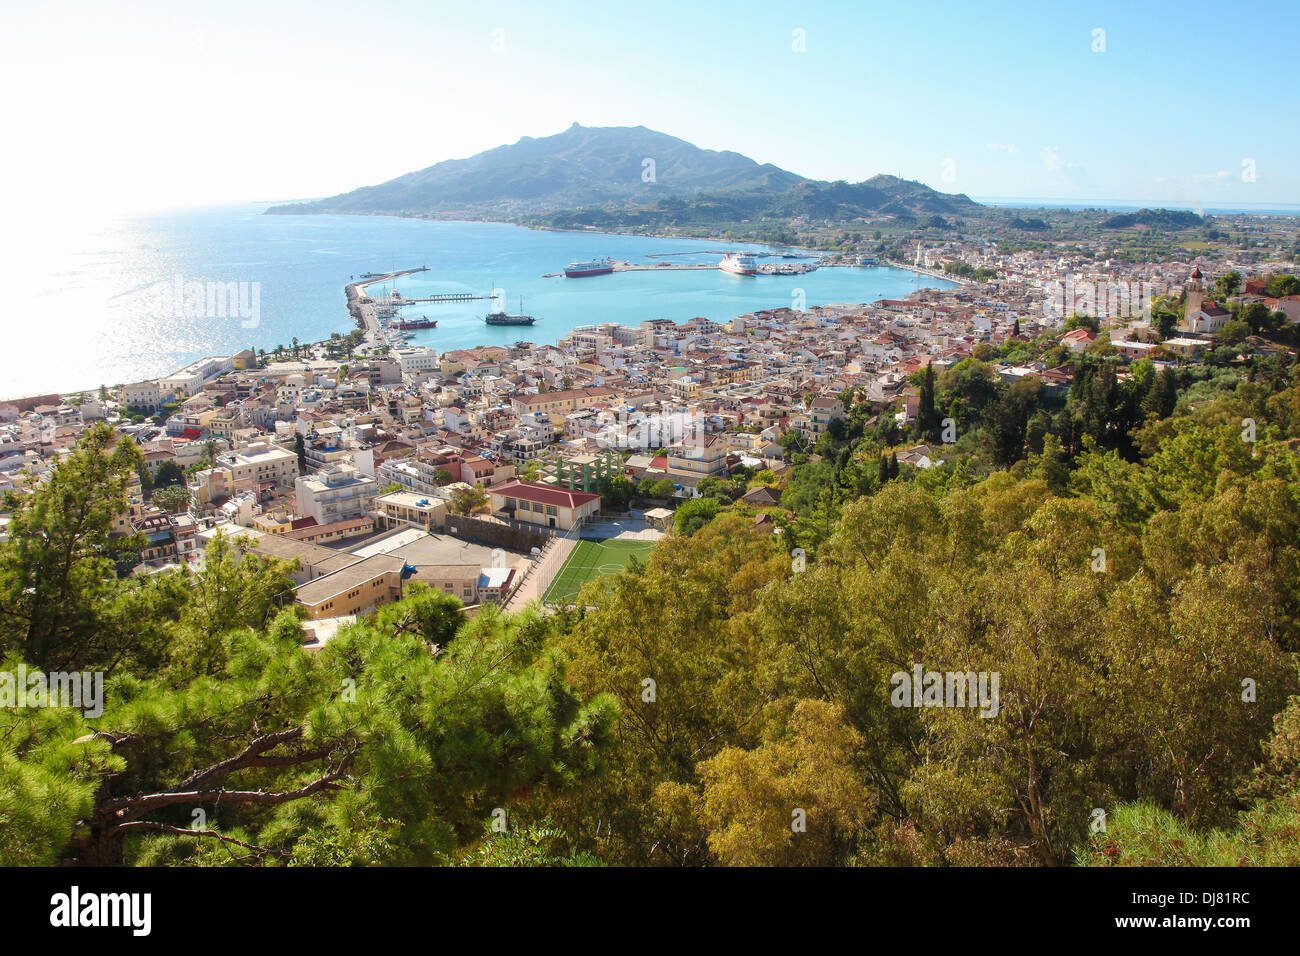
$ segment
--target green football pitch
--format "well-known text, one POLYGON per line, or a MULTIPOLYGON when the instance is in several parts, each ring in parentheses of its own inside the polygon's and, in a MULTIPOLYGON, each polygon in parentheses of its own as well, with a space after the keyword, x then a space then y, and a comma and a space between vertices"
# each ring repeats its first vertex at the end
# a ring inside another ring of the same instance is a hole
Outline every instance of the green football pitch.
POLYGON ((572 600, 588 580, 612 575, 623 569, 634 554, 644 561, 655 542, 632 540, 616 540, 598 541, 582 539, 578 543, 559 572, 549 586, 543 598, 544 603, 565 603, 572 600))

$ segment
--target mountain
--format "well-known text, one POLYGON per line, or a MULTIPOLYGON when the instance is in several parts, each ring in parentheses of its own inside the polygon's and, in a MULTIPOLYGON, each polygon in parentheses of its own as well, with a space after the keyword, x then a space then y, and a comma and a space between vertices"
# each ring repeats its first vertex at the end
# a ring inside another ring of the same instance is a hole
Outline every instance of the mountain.
POLYGON ((704 150, 676 137, 639 127, 585 128, 576 123, 563 132, 544 138, 523 137, 516 144, 498 147, 465 159, 445 161, 375 186, 365 187, 323 200, 272 208, 269 212, 375 213, 424 215, 472 209, 485 206, 531 212, 608 201, 648 201, 663 195, 688 195, 704 190, 784 190, 805 179, 770 164, 762 165, 735 152, 704 150), (652 183, 642 179, 653 172, 652 183))
POLYGON ((576 123, 556 136, 528 138, 459 160, 448 160, 385 182, 321 200, 271 207, 270 214, 336 213, 400 215, 433 218, 505 219, 563 228, 584 225, 675 225, 768 218, 852 219, 870 215, 977 214, 984 208, 965 196, 939 193, 922 184, 880 175, 859 184, 814 181, 731 151, 707 150, 643 126, 588 128, 576 123))

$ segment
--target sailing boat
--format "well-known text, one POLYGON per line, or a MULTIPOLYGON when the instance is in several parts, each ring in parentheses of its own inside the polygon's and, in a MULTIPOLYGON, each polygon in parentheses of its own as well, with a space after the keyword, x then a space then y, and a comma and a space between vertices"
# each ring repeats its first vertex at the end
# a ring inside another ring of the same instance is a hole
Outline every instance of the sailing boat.
POLYGON ((523 314, 523 298, 521 294, 520 299, 520 314, 508 314, 503 310, 490 312, 485 318, 485 324, 496 326, 530 326, 534 324, 536 318, 523 314))

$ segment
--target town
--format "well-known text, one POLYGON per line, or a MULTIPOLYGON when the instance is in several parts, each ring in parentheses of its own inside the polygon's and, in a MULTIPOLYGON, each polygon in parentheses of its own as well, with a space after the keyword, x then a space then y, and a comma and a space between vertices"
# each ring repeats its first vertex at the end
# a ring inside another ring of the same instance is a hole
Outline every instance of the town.
POLYGON ((120 571, 153 574, 178 565, 203 566, 206 543, 219 534, 240 536, 258 554, 297 562, 296 591, 311 642, 325 641, 340 624, 401 598, 407 580, 427 582, 474 608, 485 602, 512 608, 573 597, 546 591, 579 539, 615 540, 646 549, 672 528, 674 509, 724 479, 746 482, 741 500, 758 509, 756 520, 777 532, 788 513, 780 508, 793 454, 809 451, 858 402, 897 427, 896 463, 923 469, 944 465, 952 442, 905 441, 920 412, 919 373, 987 359, 1004 383, 1035 377, 1049 394, 1069 391, 1075 354, 1099 349, 1119 358, 1122 378, 1136 361, 1160 368, 1289 352, 1274 334, 1300 322, 1300 298, 1291 261, 1239 263, 1221 254, 1130 267, 1044 252, 990 253, 984 244, 950 243, 917 253, 914 269, 950 277, 981 268, 994 278, 867 303, 775 308, 737 316, 729 322, 650 320, 633 327, 604 322, 576 328, 553 345, 528 343, 447 351, 390 343, 370 315, 358 318, 366 334, 285 350, 205 358, 163 378, 77 395, 46 395, 0 404, 0 493, 29 494, 95 422, 106 422, 138 442, 145 464, 114 533, 143 534, 147 544, 120 571))

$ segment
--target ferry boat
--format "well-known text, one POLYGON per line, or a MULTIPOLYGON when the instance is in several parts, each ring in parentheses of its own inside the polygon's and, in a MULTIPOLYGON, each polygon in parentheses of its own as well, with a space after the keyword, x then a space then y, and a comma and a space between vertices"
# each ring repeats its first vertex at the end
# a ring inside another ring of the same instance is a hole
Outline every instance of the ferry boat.
POLYGON ((747 276, 753 276, 757 274, 757 266, 755 256, 747 254, 728 253, 724 256, 718 266, 719 270, 733 274, 747 276))
POLYGON ((613 273, 613 261, 606 257, 598 260, 576 261, 565 267, 564 274, 566 278, 584 277, 613 273))
MULTIPOLYGON (((502 310, 489 313, 485 318, 485 324, 495 326, 530 326, 534 324, 535 318, 531 316, 522 314, 507 314, 502 310)), ((522 295, 520 301, 520 308, 522 313, 522 295)))
POLYGON ((436 328, 438 320, 430 320, 426 316, 422 316, 418 319, 401 319, 396 324, 396 328, 404 331, 436 328))

